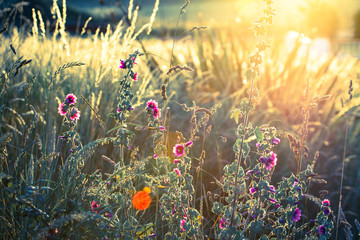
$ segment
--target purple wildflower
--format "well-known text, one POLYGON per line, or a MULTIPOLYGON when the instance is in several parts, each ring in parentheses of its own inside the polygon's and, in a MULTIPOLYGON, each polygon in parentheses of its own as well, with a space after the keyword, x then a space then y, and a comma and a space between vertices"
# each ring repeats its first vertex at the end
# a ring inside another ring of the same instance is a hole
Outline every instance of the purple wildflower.
POLYGON ((325 226, 321 225, 320 225, 318 229, 319 234, 321 235, 325 235, 326 231, 326 230, 325 226))
POLYGON ((246 172, 246 175, 249 175, 254 173, 254 171, 252 170, 250 170, 246 172))
POLYGON ((262 163, 266 163, 267 159, 263 156, 262 155, 259 159, 259 162, 262 163))
POLYGON ((188 147, 192 145, 194 143, 191 141, 189 141, 185 143, 185 146, 188 147))
POLYGON ((66 101, 70 104, 75 104, 77 100, 77 97, 73 94, 71 93, 66 96, 66 101))
POLYGON ((270 152, 271 156, 267 158, 267 159, 265 163, 266 169, 269 170, 277 164, 277 154, 273 152, 270 152))
POLYGON ((174 163, 177 164, 181 162, 180 159, 174 159, 174 163))
POLYGON ((269 198, 269 201, 272 203, 276 203, 276 200, 272 198, 269 198))
POLYGON ((293 213, 291 218, 292 220, 292 221, 296 222, 300 220, 301 214, 301 210, 298 208, 296 208, 293 213))
POLYGON ((294 184, 293 182, 293 186, 294 188, 297 184, 298 186, 298 179, 295 179, 294 184))
POLYGON ((254 194, 259 190, 255 187, 251 188, 250 189, 250 193, 253 194, 254 194))
POLYGON ((259 148, 261 144, 259 141, 257 144, 256 142, 256 147, 259 148))
POLYGON ((280 139, 276 138, 273 138, 272 142, 274 146, 275 145, 276 145, 280 143, 280 139))
POLYGON ((276 193, 275 189, 276 188, 272 185, 269 186, 269 191, 273 193, 276 193))
POLYGON ((328 207, 324 207, 323 211, 325 215, 329 215, 330 213, 330 209, 328 207))
POLYGON ((122 69, 126 69, 125 61, 122 59, 120 59, 120 63, 119 68, 122 69))

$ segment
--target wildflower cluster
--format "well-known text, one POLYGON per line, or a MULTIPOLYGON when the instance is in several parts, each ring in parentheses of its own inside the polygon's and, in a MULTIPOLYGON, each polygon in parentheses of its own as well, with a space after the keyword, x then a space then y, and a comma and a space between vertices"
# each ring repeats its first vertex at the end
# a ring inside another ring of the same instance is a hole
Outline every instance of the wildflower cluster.
POLYGON ((132 93, 131 88, 132 82, 127 80, 130 78, 134 81, 138 81, 138 73, 133 71, 133 67, 137 64, 136 59, 137 57, 142 55, 140 52, 136 51, 134 53, 129 55, 129 58, 125 60, 121 59, 120 62, 119 68, 124 70, 128 70, 124 77, 124 79, 120 81, 120 86, 121 86, 118 99, 117 108, 115 116, 116 120, 120 121, 122 124, 126 119, 126 115, 134 109, 131 103, 132 99, 134 98, 134 94, 132 93))
POLYGON ((161 116, 161 110, 158 105, 158 103, 154 100, 151 99, 147 101, 146 106, 146 110, 150 117, 149 118, 148 123, 149 121, 149 126, 154 126, 158 121, 161 116))
POLYGON ((71 93, 67 95, 64 102, 60 103, 58 107, 58 112, 61 116, 65 116, 64 123, 70 126, 68 127, 72 127, 75 126, 80 117, 80 112, 75 106, 77 99, 77 97, 73 94, 71 93))

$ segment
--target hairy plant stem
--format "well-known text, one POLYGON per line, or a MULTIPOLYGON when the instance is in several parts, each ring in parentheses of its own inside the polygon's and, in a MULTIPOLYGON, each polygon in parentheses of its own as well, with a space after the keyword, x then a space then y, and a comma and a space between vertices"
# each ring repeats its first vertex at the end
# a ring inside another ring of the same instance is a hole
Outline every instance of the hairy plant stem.
POLYGON ((345 126, 345 138, 343 155, 342 168, 341 181, 340 183, 339 198, 338 213, 337 217, 336 230, 336 235, 335 239, 338 239, 338 233, 340 218, 340 212, 342 200, 342 193, 343 181, 345 162, 346 152, 347 142, 348 130, 349 126, 348 121, 348 112, 346 113, 345 126))
MULTIPOLYGON (((247 131, 246 129, 249 121, 249 114, 251 110, 249 109, 246 113, 244 119, 244 128, 245 130, 243 135, 242 135, 240 148, 240 152, 238 156, 238 160, 236 173, 234 183, 234 190, 235 188, 234 194, 233 205, 230 223, 230 227, 234 226, 233 225, 234 218, 236 206, 237 195, 238 175, 243 154, 242 149, 243 149, 243 145, 247 131)), ((252 78, 251 81, 251 85, 250 92, 254 91, 253 90, 254 82, 254 78, 252 78)), ((250 107, 252 99, 252 94, 250 94, 249 97, 249 101, 248 103, 250 107)))

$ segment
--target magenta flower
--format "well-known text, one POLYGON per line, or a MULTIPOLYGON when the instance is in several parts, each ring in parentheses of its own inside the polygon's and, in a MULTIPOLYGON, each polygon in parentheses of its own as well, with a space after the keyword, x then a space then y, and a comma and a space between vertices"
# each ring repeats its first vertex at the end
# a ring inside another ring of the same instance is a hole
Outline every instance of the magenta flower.
POLYGON ((186 222, 185 218, 184 220, 183 218, 181 221, 181 231, 184 232, 185 231, 184 226, 186 222))
POLYGON ((320 225, 318 229, 319 234, 321 235, 325 235, 326 234, 326 230, 325 226, 321 225, 320 225))
POLYGON ((259 159, 259 162, 262 163, 266 163, 267 159, 263 156, 262 155, 259 159))
POLYGON ((154 159, 155 157, 155 160, 158 156, 156 152, 153 156, 154 159))
POLYGON ((174 159, 174 163, 177 164, 181 162, 180 159, 174 159))
POLYGON ((66 96, 66 101, 70 104, 75 104, 77 100, 77 97, 73 94, 71 93, 66 96))
POLYGON ((277 164, 277 154, 273 152, 270 152, 271 156, 267 158, 267 159, 265 163, 266 169, 269 170, 277 164))
POLYGON ((257 144, 256 142, 256 147, 259 148, 261 144, 259 141, 257 144))
POLYGON ((152 100, 147 101, 147 108, 152 109, 154 109, 158 107, 158 103, 154 100, 150 99, 152 100))
POLYGON ((298 179, 295 179, 294 184, 293 182, 293 187, 297 186, 298 184, 298 179))
POLYGON ((120 63, 119 68, 122 69, 126 69, 126 67, 125 63, 123 59, 120 59, 120 63))
POLYGON ((191 141, 189 141, 185 143, 185 146, 188 147, 192 145, 194 143, 191 141))
POLYGON ((330 206, 330 200, 326 199, 325 198, 322 202, 322 205, 326 206, 330 206))
POLYGON ((65 103, 61 103, 60 105, 59 103, 58 109, 58 113, 62 116, 66 115, 67 111, 67 105, 66 107, 65 103))
POLYGON ((175 146, 173 148, 173 152, 175 156, 180 157, 184 155, 185 151, 184 145, 180 144, 175 144, 175 146))
POLYGON ((276 203, 276 200, 272 198, 269 198, 269 201, 272 203, 276 203))
POLYGON ((226 220, 222 218, 221 220, 220 218, 220 222, 219 225, 220 229, 225 229, 228 224, 227 220, 226 220))
POLYGON ((136 72, 133 77, 134 82, 135 81, 138 81, 138 73, 136 72))
POLYGON ((259 190, 255 187, 251 188, 250 189, 250 193, 253 194, 254 194, 259 190))
POLYGON ((175 168, 174 171, 179 177, 181 175, 181 171, 177 168, 175 168))
POLYGON ((248 170, 246 173, 246 175, 249 175, 254 173, 254 171, 252 170, 248 170))
POLYGON ((276 138, 273 138, 272 142, 274 146, 275 145, 276 145, 280 143, 280 139, 276 138))
POLYGON ((117 108, 117 112, 120 113, 121 112, 121 108, 117 108))
POLYGON ((98 205, 96 201, 93 201, 91 205, 92 212, 93 212, 97 213, 97 209, 100 207, 99 203, 98 205))
POLYGON ((76 121, 79 120, 80 116, 80 112, 77 108, 73 108, 70 114, 70 118, 72 121, 76 121))
POLYGON ((273 193, 276 193, 275 189, 276 188, 272 185, 269 186, 269 191, 273 193))
POLYGON ((158 108, 154 108, 153 111, 153 115, 155 119, 157 119, 161 116, 160 109, 158 108))
POLYGON ((301 210, 298 208, 296 208, 292 215, 291 220, 292 218, 292 221, 296 222, 300 220, 301 214, 301 210))
POLYGON ((133 65, 136 65, 138 63, 136 62, 134 57, 132 57, 131 60, 133 61, 133 65))
POLYGON ((323 211, 325 215, 329 215, 330 213, 330 209, 328 207, 324 207, 323 211))
POLYGON ((110 212, 108 212, 104 215, 108 218, 111 219, 113 216, 114 215, 110 212))

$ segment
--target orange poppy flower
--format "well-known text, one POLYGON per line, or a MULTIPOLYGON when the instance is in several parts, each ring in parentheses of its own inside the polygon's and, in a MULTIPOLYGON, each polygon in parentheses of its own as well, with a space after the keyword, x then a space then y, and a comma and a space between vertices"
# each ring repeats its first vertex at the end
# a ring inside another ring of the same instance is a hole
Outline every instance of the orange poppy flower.
POLYGON ((133 196, 132 201, 133 206, 138 210, 143 210, 147 209, 150 205, 151 201, 151 198, 149 194, 151 191, 152 190, 148 187, 146 187, 142 190, 144 191, 139 191, 133 196))

